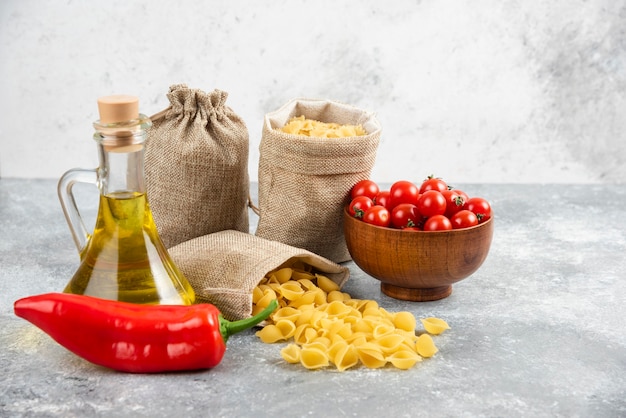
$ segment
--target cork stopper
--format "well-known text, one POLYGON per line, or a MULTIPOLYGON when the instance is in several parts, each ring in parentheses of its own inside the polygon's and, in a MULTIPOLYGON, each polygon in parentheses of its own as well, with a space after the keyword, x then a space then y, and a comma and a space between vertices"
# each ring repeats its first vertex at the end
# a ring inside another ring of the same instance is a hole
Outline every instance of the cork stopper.
POLYGON ((100 123, 105 124, 119 123, 131 120, 135 120, 139 118, 139 101, 137 97, 128 95, 113 95, 98 98, 98 106, 100 118, 100 123))

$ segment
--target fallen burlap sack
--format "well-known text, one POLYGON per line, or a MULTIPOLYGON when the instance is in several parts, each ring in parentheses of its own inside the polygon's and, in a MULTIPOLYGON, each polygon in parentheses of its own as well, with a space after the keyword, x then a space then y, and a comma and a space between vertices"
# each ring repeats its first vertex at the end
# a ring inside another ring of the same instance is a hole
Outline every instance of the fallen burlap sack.
POLYGON ((342 212, 344 206, 348 204, 350 190, 358 181, 369 177, 374 164, 382 128, 372 113, 338 102, 326 100, 295 99, 265 117, 260 147, 258 212, 259 222, 256 232, 257 236, 305 249, 338 263, 351 260, 345 243, 342 212), (276 129, 283 127, 291 118, 300 116, 317 121, 345 125, 362 125, 367 135, 337 138, 320 138, 288 134, 276 129))
POLYGON ((226 105, 227 93, 218 89, 208 94, 198 89, 190 89, 185 84, 172 85, 167 96, 170 102, 170 107, 151 117, 153 124, 148 133, 146 144, 145 171, 148 194, 153 215, 161 238, 167 248, 196 237, 223 230, 249 231, 248 205, 249 193, 248 161, 249 147, 249 135, 244 121, 230 108, 226 105))
POLYGON ((297 261, 305 264, 327 276, 341 287, 349 279, 349 270, 320 256, 305 250, 238 231, 230 230, 206 235, 178 244, 168 250, 174 262, 190 283, 196 294, 196 303, 208 302, 216 305, 228 320, 236 320, 249 317, 252 312, 252 292, 262 279, 270 272, 291 264, 297 261))

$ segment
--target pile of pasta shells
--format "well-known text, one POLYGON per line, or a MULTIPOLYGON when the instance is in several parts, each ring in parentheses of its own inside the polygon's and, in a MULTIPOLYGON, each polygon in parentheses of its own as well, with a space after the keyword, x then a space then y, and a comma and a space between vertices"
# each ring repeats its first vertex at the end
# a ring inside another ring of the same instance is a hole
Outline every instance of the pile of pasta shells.
POLYGON ((416 333, 417 320, 411 312, 403 311, 394 313, 386 310, 372 300, 353 299, 348 293, 341 292, 338 285, 326 276, 297 267, 283 267, 268 274, 253 291, 253 314, 262 310, 274 299, 279 300, 279 308, 271 315, 266 324, 256 335, 265 343, 289 342, 279 352, 287 363, 299 364, 312 370, 334 366, 340 372, 360 365, 373 369, 383 367, 389 364, 399 369, 410 369, 417 363, 436 354, 438 350, 431 335, 438 335, 450 327, 444 320, 433 317, 421 319, 425 332, 416 333))
POLYGON ((332 122, 322 122, 317 120, 305 118, 304 114, 292 118, 279 130, 289 134, 320 138, 342 138, 367 135, 365 129, 360 125, 340 124, 332 122))

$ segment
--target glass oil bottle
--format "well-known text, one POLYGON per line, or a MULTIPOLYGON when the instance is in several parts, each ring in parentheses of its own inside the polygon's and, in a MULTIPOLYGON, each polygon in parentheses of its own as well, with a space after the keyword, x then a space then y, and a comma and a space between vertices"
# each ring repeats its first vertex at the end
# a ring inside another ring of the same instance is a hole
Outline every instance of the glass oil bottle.
POLYGON ((74 169, 67 172, 59 180, 58 193, 62 207, 80 256, 80 266, 65 288, 64 292, 142 304, 167 304, 190 305, 195 301, 195 293, 187 280, 171 259, 159 236, 148 201, 144 173, 144 149, 147 131, 151 124, 150 119, 139 112, 138 98, 132 96, 118 95, 98 98, 100 119, 93 124, 96 130, 94 137, 97 144, 100 164, 96 170, 74 169), (93 233, 87 231, 71 190, 76 182, 96 184, 100 192, 98 212, 93 233))

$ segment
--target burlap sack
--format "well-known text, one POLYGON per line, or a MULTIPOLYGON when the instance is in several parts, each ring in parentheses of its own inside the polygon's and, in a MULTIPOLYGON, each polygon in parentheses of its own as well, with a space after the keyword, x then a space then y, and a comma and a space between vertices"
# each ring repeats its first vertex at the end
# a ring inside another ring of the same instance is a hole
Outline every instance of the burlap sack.
POLYGON ((323 273, 341 287, 349 278, 349 269, 341 266, 308 251, 258 237, 251 234, 230 230, 202 236, 177 245, 168 250, 174 262, 189 281, 196 294, 196 303, 208 302, 216 305, 227 319, 236 320, 249 317, 252 312, 252 291, 268 273, 298 260, 323 273))
POLYGON ((265 115, 260 151, 259 172, 259 194, 258 203, 259 223, 256 232, 257 236, 306 249, 338 263, 350 260, 343 232, 342 208, 348 203, 350 189, 358 181, 369 177, 374 164, 382 128, 372 113, 341 103, 325 100, 294 99, 276 111, 265 115), (343 124, 362 125, 368 134, 364 136, 343 138, 317 138, 287 134, 275 129, 284 126, 290 118, 303 115, 308 119, 343 124))
POLYGON ((145 170, 148 194, 153 215, 161 238, 167 248, 196 237, 218 231, 231 229, 249 232, 248 210, 249 188, 248 166, 249 136, 245 123, 226 103, 228 93, 218 90, 208 93, 179 84, 171 86, 167 95, 171 106, 151 117, 153 125, 149 131, 146 143, 145 170))

